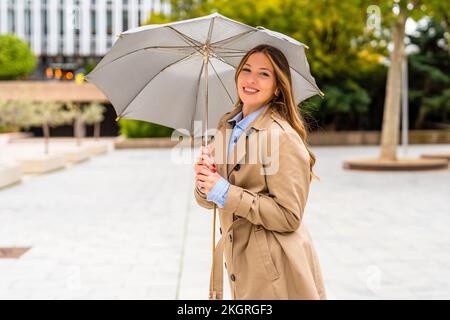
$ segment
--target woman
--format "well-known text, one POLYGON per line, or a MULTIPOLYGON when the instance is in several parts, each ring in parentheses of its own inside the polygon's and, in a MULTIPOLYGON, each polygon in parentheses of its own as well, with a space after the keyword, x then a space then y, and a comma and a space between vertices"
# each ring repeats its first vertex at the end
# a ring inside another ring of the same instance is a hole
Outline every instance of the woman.
POLYGON ((243 58, 236 71, 235 81, 237 86, 238 98, 235 108, 220 119, 213 142, 201 149, 199 158, 195 165, 195 198, 200 206, 210 209, 217 203, 222 237, 216 247, 214 271, 211 275, 210 299, 222 299, 222 259, 224 255, 232 299, 327 299, 318 259, 309 234, 302 220, 308 196, 310 180, 315 176, 312 171, 316 159, 307 145, 307 134, 302 118, 295 105, 288 61, 281 51, 269 45, 259 45, 248 52, 243 58), (257 161, 251 160, 255 148, 259 150, 257 161), (269 156, 271 163, 267 165, 269 156))

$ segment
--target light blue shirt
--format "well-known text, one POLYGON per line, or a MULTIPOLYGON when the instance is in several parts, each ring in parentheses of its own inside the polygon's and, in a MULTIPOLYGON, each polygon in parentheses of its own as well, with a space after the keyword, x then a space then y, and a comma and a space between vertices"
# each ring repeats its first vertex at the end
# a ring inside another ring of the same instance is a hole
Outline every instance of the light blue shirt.
MULTIPOLYGON (((244 133, 249 124, 255 120, 268 106, 268 103, 255 111, 249 114, 243 118, 243 111, 240 112, 232 118, 227 121, 230 123, 232 123, 233 127, 229 142, 228 149, 228 157, 232 151, 234 145, 238 140, 240 136, 244 133)), ((223 208, 228 192, 230 184, 225 178, 221 177, 216 183, 207 196, 207 200, 215 202, 220 208, 223 208)))

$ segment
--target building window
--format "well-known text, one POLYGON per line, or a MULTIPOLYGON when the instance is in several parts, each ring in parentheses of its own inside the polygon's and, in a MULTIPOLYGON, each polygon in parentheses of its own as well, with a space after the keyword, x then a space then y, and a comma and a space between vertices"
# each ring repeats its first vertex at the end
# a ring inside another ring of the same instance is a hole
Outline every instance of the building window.
POLYGON ((44 35, 46 35, 48 34, 48 30, 47 11, 45 7, 41 9, 41 14, 42 24, 41 22, 42 27, 42 31, 44 35))
POLYGON ((11 33, 15 33, 16 28, 15 27, 15 13, 14 9, 10 7, 8 10, 8 21, 11 23, 8 23, 8 32, 11 33))
POLYGON ((112 34, 112 12, 111 10, 107 10, 107 34, 110 35, 112 34))
POLYGON ((122 21, 122 30, 127 30, 128 28, 128 10, 124 9, 126 10, 123 10, 122 21))
POLYGON ((91 34, 94 35, 96 34, 96 12, 95 10, 91 10, 90 14, 91 16, 91 34))
POLYGON ((59 31, 60 35, 63 35, 64 31, 64 13, 62 9, 60 9, 58 10, 59 16, 59 31))
POLYGON ((26 9, 25 12, 25 35, 30 36, 31 34, 31 13, 29 9, 26 9))

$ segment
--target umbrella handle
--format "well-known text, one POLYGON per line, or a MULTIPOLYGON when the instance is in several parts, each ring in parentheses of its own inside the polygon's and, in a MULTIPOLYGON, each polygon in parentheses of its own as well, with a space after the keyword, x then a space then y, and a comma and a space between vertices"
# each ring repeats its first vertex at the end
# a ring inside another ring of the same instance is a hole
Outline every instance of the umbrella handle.
MULTIPOLYGON (((212 273, 214 276, 214 263, 215 249, 216 239, 215 235, 216 229, 216 208, 217 206, 214 202, 213 209, 214 211, 213 215, 212 234, 212 273)), ((211 276, 210 281, 210 286, 212 289, 213 280, 213 276, 211 276)))

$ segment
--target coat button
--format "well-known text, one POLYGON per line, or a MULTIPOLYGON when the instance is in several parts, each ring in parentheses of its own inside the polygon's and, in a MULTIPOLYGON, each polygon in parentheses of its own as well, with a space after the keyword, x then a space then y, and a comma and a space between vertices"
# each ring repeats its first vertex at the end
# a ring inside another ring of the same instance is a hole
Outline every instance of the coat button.
POLYGON ((255 229, 257 230, 261 230, 262 229, 261 225, 256 225, 255 229))
POLYGON ((225 261, 224 263, 225 269, 227 269, 227 265, 225 261))
POLYGON ((219 229, 221 236, 222 234, 222 230, 220 226, 219 229))
POLYGON ((229 239, 231 243, 233 239, 232 234, 229 234, 229 239))
POLYGON ((235 143, 236 143, 238 139, 237 138, 236 136, 233 141, 235 143))
POLYGON ((231 273, 230 278, 232 281, 235 281, 235 276, 236 275, 232 274, 231 273))
POLYGON ((240 164, 238 164, 235 166, 235 170, 238 171, 240 170, 240 164))

